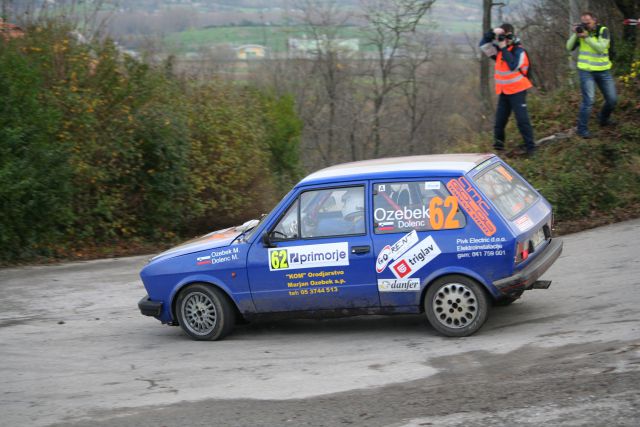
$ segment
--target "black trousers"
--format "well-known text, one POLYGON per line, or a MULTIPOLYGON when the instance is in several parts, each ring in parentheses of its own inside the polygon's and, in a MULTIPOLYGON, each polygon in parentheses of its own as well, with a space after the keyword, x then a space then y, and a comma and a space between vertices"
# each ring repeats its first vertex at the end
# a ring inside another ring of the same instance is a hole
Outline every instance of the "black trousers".
POLYGON ((503 94, 499 94, 494 129, 494 147, 501 149, 504 148, 505 134, 505 129, 512 110, 515 115, 518 128, 523 138, 525 147, 527 151, 535 149, 535 145, 532 126, 529 118, 526 101, 526 90, 521 92, 509 95, 503 94))

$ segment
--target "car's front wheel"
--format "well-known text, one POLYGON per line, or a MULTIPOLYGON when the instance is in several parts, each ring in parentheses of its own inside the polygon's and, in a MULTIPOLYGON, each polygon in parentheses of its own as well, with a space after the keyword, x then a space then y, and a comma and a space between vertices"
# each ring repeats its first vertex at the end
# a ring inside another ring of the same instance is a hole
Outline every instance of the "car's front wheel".
POLYGON ((446 336, 455 337, 462 337, 472 335, 484 324, 488 315, 490 301, 481 285, 474 280, 462 275, 448 275, 435 280, 428 288, 424 299, 424 309, 429 322, 437 331, 446 336))
POLYGON ((188 335, 197 340, 220 340, 232 330, 235 320, 235 313, 227 297, 219 289, 203 284, 193 284, 181 291, 176 303, 176 308, 178 320, 181 327, 188 335))

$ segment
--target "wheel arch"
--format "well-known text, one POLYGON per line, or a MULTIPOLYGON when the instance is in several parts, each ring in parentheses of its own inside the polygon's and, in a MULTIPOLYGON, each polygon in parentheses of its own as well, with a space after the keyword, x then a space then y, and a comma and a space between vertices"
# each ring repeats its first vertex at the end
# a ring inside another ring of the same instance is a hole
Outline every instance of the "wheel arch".
POLYGON ((484 278, 472 270, 461 268, 455 268, 453 269, 449 268, 438 270, 432 273, 423 281, 424 285, 420 293, 419 305, 421 314, 424 310, 424 306, 423 302, 426 294, 430 286, 437 280, 443 277, 453 275, 462 275, 479 283, 485 291, 488 297, 492 300, 496 300, 492 287, 488 285, 484 278))
POLYGON ((178 297, 184 290, 190 286, 199 284, 211 287, 219 290, 229 302, 234 310, 236 315, 236 319, 240 319, 244 317, 231 293, 227 287, 219 284, 223 282, 214 281, 209 278, 196 277, 179 283, 174 289, 171 296, 170 312, 172 319, 172 324, 179 325, 176 308, 178 297))

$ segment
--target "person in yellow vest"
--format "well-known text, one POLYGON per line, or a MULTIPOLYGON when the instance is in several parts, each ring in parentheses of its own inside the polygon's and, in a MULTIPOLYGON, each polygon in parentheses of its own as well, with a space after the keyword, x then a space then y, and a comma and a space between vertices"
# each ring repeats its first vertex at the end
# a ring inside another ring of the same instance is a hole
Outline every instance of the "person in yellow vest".
POLYGON ((495 89, 498 99, 494 128, 494 142, 493 147, 498 151, 504 150, 505 138, 505 128, 512 110, 515 116, 518 128, 524 140, 524 147, 527 155, 533 155, 536 148, 533 134, 533 130, 528 113, 526 100, 527 90, 533 87, 528 77, 529 67, 529 60, 527 52, 522 48, 520 41, 514 34, 514 30, 511 24, 505 23, 486 34, 480 42, 480 47, 484 54, 495 60, 495 89))
POLYGON ((567 42, 566 48, 569 52, 578 48, 577 68, 579 73, 582 96, 582 100, 577 123, 577 135, 584 138, 592 138, 588 128, 588 123, 595 97, 595 86, 598 86, 603 95, 605 102, 598 115, 600 127, 614 124, 610 117, 617 102, 615 83, 610 71, 612 64, 609 57, 610 37, 609 30, 604 26, 598 24, 596 16, 590 12, 584 12, 581 16, 581 23, 574 26, 574 32, 567 42))

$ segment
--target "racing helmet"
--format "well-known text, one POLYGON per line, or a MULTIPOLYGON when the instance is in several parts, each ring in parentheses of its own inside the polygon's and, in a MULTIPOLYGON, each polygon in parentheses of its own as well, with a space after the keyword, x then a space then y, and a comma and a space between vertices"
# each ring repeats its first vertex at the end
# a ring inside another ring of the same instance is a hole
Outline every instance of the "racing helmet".
POLYGON ((343 203, 341 211, 344 218, 354 217, 353 216, 364 211, 364 199, 362 190, 354 188, 346 191, 342 198, 341 197, 343 203))

